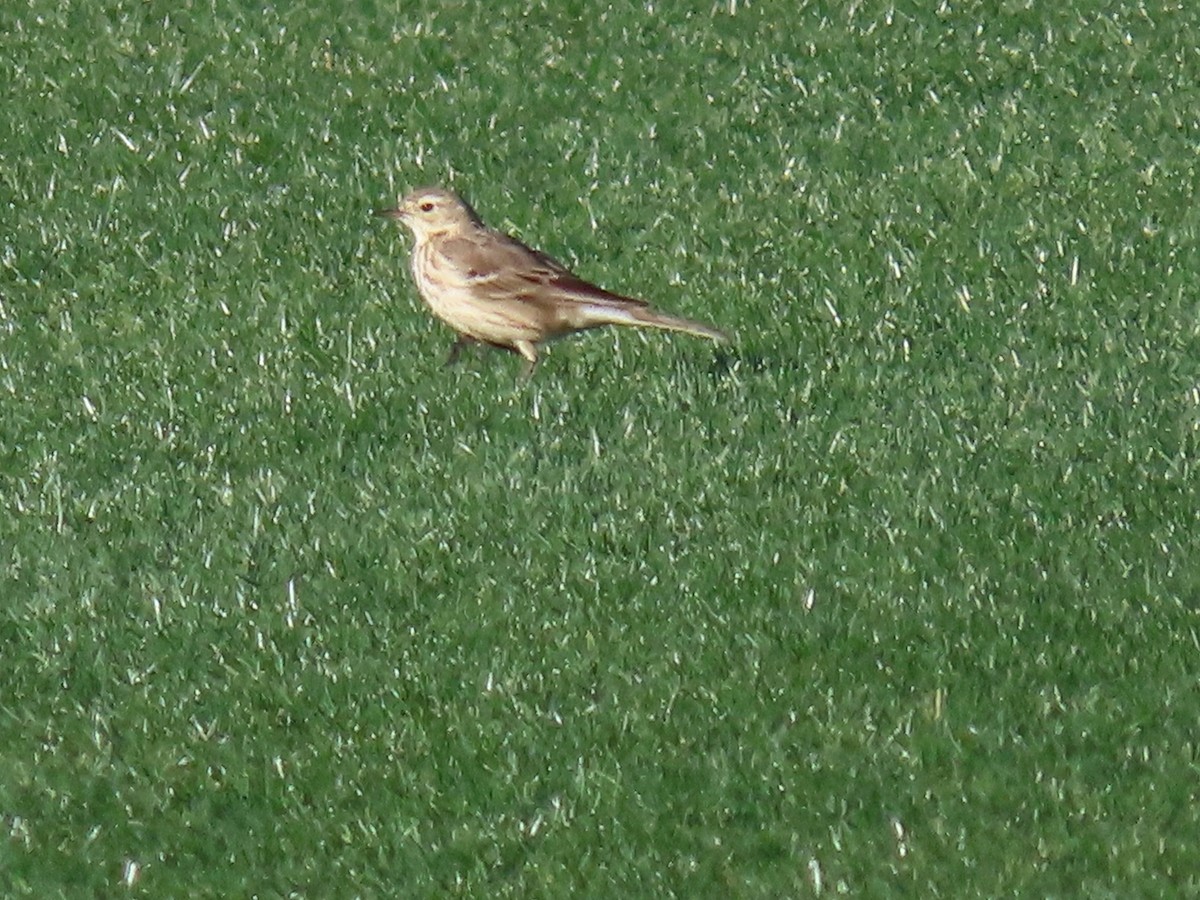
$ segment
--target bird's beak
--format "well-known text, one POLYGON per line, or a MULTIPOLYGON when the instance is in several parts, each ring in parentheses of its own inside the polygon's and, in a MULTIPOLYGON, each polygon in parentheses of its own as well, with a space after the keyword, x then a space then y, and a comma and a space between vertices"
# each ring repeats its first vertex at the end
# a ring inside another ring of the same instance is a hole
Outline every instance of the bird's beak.
POLYGON ((400 208, 375 209, 372 214, 377 217, 381 217, 391 219, 401 219, 404 215, 404 211, 400 208))

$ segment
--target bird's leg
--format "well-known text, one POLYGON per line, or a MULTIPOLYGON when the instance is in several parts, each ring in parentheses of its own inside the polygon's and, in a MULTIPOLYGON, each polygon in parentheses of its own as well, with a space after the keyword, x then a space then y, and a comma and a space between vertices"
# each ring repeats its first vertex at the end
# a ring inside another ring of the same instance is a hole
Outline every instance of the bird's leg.
POLYGON ((446 368, 453 366, 459 359, 464 348, 476 342, 473 338, 459 334, 451 348, 447 358, 444 364, 446 368))
POLYGON ((521 372, 520 379, 522 382, 526 382, 530 379, 537 364, 538 356, 536 345, 529 341, 525 340, 519 340, 514 343, 515 350, 524 358, 525 362, 521 372))

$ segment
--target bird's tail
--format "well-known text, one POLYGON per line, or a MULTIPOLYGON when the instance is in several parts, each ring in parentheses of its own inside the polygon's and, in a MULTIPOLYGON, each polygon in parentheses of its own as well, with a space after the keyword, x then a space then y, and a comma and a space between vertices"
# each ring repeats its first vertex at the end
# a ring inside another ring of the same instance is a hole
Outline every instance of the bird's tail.
POLYGON ((585 306, 585 312, 590 325, 619 325, 637 327, 646 327, 685 333, 719 342, 725 342, 729 339, 723 332, 700 322, 656 311, 638 301, 619 303, 590 303, 585 306))

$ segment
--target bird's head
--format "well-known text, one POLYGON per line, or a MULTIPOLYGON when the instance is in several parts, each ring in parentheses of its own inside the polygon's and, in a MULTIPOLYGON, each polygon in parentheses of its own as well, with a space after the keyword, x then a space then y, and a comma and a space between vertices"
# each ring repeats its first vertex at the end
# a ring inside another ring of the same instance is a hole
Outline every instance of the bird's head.
POLYGON ((375 210, 375 215, 400 221, 412 230, 418 240, 424 240, 435 236, 450 235, 480 225, 480 219, 471 207, 460 197, 452 191, 438 187, 419 188, 401 199, 395 208, 375 210))

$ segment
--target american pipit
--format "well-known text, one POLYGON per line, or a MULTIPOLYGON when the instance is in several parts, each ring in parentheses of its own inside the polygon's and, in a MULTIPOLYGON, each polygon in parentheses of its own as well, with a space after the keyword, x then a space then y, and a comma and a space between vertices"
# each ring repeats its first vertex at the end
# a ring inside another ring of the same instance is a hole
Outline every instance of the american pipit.
POLYGON ((419 293, 434 314, 459 334, 446 363, 454 363, 465 344, 482 343, 520 354, 525 360, 525 375, 530 374, 537 362, 540 344, 579 331, 607 325, 640 326, 687 333, 720 341, 726 336, 705 324, 654 311, 645 301, 609 292, 576 276, 557 261, 511 237, 484 225, 473 209, 456 194, 443 188, 420 188, 401 200, 396 208, 377 210, 374 214, 403 222, 415 236, 410 268, 419 293))

